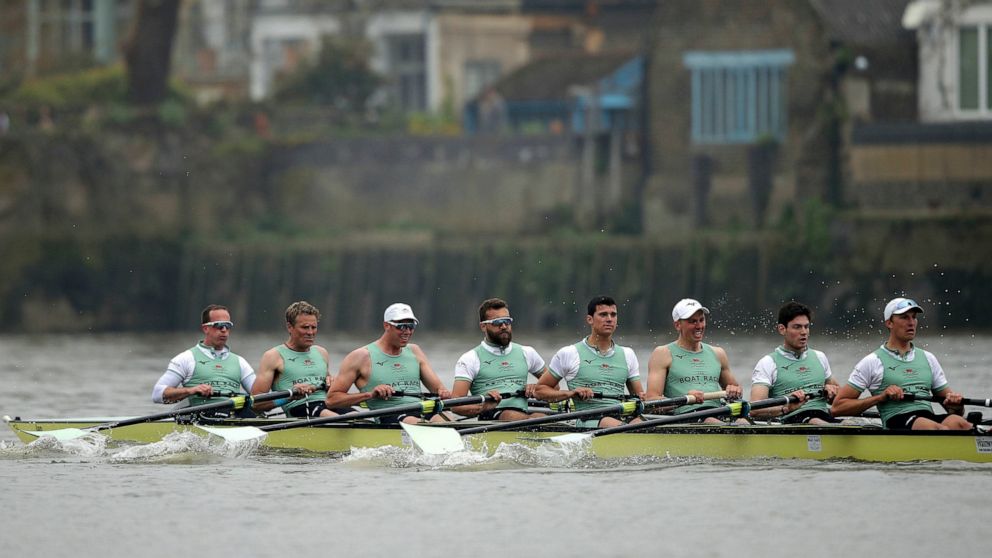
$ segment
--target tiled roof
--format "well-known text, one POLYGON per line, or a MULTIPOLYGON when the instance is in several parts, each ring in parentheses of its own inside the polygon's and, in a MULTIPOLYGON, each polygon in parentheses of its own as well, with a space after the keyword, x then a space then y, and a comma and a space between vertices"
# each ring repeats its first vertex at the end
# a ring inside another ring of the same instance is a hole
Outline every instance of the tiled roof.
POLYGON ((637 54, 628 52, 595 55, 577 54, 567 54, 540 58, 516 70, 496 83, 495 87, 506 100, 541 100, 566 99, 569 95, 569 87, 576 85, 588 85, 608 75, 637 54))
POLYGON ((846 43, 862 45, 877 45, 898 43, 911 37, 912 33, 902 27, 901 20, 906 7, 912 0, 809 0, 812 6, 820 16, 832 38, 846 43))

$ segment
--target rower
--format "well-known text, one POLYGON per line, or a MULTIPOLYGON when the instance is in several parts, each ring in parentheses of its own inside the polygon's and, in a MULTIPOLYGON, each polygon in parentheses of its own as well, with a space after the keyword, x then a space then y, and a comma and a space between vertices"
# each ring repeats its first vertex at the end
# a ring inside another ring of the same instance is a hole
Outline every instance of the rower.
MULTIPOLYGON (((572 398, 576 411, 601 407, 615 407, 618 401, 623 399, 625 385, 630 395, 642 399, 644 395, 640 379, 638 361, 633 349, 616 344, 613 338, 618 324, 618 314, 616 302, 609 296, 596 296, 588 303, 586 321, 590 328, 590 334, 574 344, 563 347, 553 357, 546 372, 540 378, 534 395, 540 399, 554 403, 572 398), (568 389, 558 389, 561 381, 565 382, 568 389)), ((621 424, 621 417, 617 415, 575 420, 578 428, 591 428, 615 426, 621 424)), ((640 421, 640 417, 634 417, 630 422, 640 421)))
POLYGON ((320 310, 306 301, 297 301, 289 305, 285 312, 285 324, 289 337, 286 342, 268 350, 262 356, 251 393, 255 395, 272 391, 293 390, 294 398, 256 403, 253 408, 259 412, 281 407, 286 416, 302 418, 306 417, 333 416, 354 411, 350 408, 334 409, 325 407, 326 387, 331 381, 329 366, 330 359, 327 349, 315 343, 320 317, 320 310))
MULTIPOLYGON (((451 398, 451 392, 446 388, 433 370, 426 356, 419 346, 409 342, 419 323, 410 306, 403 303, 394 303, 385 310, 383 318, 383 334, 375 341, 352 351, 341 363, 338 376, 329 385, 325 406, 334 408, 357 405, 364 401, 371 410, 375 410, 406 405, 420 401, 421 383, 441 399, 451 398), (352 386, 358 388, 358 393, 348 393, 352 386)), ((383 424, 400 422, 416 423, 423 417, 417 413, 404 415, 379 417, 378 421, 383 424)), ((432 421, 445 420, 440 413, 429 417, 432 421)))
POLYGON ((837 422, 829 413, 829 403, 835 396, 839 387, 833 377, 827 357, 823 352, 808 347, 812 324, 812 310, 804 304, 791 301, 781 307, 778 313, 777 331, 783 338, 783 344, 758 362, 752 374, 750 397, 751 401, 794 394, 802 401, 809 394, 823 394, 817 397, 802 402, 759 410, 750 413, 753 418, 766 418, 779 417, 782 423, 823 425, 837 422))
POLYGON ((963 417, 962 396, 951 390, 942 367, 933 354, 914 345, 919 316, 924 310, 912 299, 899 297, 888 302, 883 311, 884 324, 889 330, 888 340, 879 348, 865 357, 856 365, 849 378, 848 383, 840 388, 830 411, 836 416, 856 416, 872 406, 877 406, 884 428, 899 430, 969 430, 974 426, 963 417), (931 394, 940 399, 948 414, 935 414, 929 401, 907 400, 903 394, 930 396, 931 394), (870 393, 869 397, 858 399, 866 391, 870 393))
POLYGON ((479 308, 479 326, 484 335, 482 342, 459 358, 455 366, 455 377, 452 393, 453 397, 463 397, 469 394, 476 395, 489 394, 492 400, 480 405, 469 405, 457 407, 452 411, 464 416, 477 416, 482 420, 494 420, 511 421, 545 416, 545 412, 528 412, 528 397, 533 397, 537 384, 528 383, 528 373, 538 378, 547 370, 544 359, 531 347, 512 343, 512 318, 506 302, 498 298, 491 298, 482 302, 479 308), (522 396, 502 399, 499 393, 518 393, 522 396))
MULTIPOLYGON (((647 400, 693 395, 700 401, 705 392, 726 391, 727 399, 739 399, 742 394, 742 389, 731 371, 728 358, 724 349, 703 342, 709 310, 696 300, 688 298, 679 301, 672 309, 673 326, 678 333, 676 341, 655 348, 650 356, 647 389, 647 400)), ((721 405, 718 401, 705 401, 699 404, 682 405, 674 410, 676 415, 721 405)), ((703 419, 703 423, 722 424, 721 419, 711 417, 703 419)))
MULTIPOLYGON (((229 336, 234 326, 229 310, 225 306, 210 304, 201 313, 201 331, 204 338, 194 346, 175 356, 153 388, 152 397, 153 402, 169 404, 185 400, 191 407, 224 400, 242 391, 250 393, 255 381, 255 372, 244 358, 230 351, 228 347, 229 336)), ((254 416, 250 409, 245 408, 238 412, 239 416, 254 416)), ((225 409, 210 414, 224 416, 231 412, 225 409)))

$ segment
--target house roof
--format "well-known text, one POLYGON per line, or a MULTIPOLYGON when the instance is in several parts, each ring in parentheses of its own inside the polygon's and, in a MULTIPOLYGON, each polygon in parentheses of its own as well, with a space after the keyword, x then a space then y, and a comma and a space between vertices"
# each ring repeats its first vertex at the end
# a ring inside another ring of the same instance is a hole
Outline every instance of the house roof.
POLYGON ((902 18, 907 6, 912 0, 809 0, 812 6, 824 23, 828 32, 832 38, 845 43, 868 46, 898 43, 912 37, 912 33, 902 27, 902 18))
POLYGON ((520 68, 498 81, 494 86, 504 99, 517 101, 564 99, 569 98, 569 87, 576 85, 588 85, 608 75, 637 55, 629 52, 617 52, 593 55, 583 54, 565 54, 542 57, 520 68))

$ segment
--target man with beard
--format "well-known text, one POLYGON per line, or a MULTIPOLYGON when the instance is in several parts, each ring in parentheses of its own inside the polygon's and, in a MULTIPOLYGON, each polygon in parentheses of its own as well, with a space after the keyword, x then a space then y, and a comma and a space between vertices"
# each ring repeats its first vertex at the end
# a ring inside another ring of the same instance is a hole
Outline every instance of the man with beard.
POLYGON ((455 364, 455 379, 451 395, 456 398, 470 394, 475 395, 491 394, 492 400, 480 405, 466 405, 453 408, 454 412, 464 416, 477 416, 482 420, 494 420, 511 421, 543 416, 543 413, 529 413, 527 398, 533 396, 536 384, 528 383, 528 373, 538 378, 547 370, 544 360, 532 347, 512 343, 512 319, 506 302, 498 298, 492 298, 484 301, 479 307, 480 327, 485 336, 479 346, 463 354, 455 364), (500 393, 519 393, 523 393, 519 396, 501 399, 500 393))
MULTIPOLYGON (((586 321, 590 328, 590 334, 578 342, 561 348, 553 357, 546 373, 541 376, 535 393, 539 399, 551 402, 573 399, 576 411, 604 407, 615 407, 625 396, 625 385, 631 396, 643 398, 644 394, 640 382, 638 361, 633 350, 615 343, 613 338, 618 322, 617 303, 609 296, 596 296, 588 303, 586 321), (565 381, 568 389, 563 390, 557 389, 561 381, 565 381)), ((583 429, 621 425, 621 417, 608 415, 600 418, 582 419, 576 420, 576 426, 583 429)), ((640 421, 640 417, 635 417, 631 422, 640 421)))
MULTIPOLYGON (((370 410, 377 410, 420 402, 421 382, 432 393, 445 400, 452 396, 433 370, 426 356, 418 345, 409 343, 419 322, 408 304, 394 303, 385 310, 383 320, 383 334, 375 341, 352 351, 341 363, 338 376, 334 378, 328 389, 325 405, 330 408, 348 407, 366 402, 370 410), (358 389, 359 393, 348 393, 353 385, 358 389)), ((422 417, 418 413, 379 417, 378 421, 383 424, 400 422, 417 423, 422 417)), ((439 414, 430 417, 431 421, 442 420, 439 414)))
POLYGON ((784 339, 783 344, 760 360, 753 371, 750 397, 751 401, 788 395, 797 395, 801 402, 771 408, 752 411, 751 416, 765 418, 780 417, 783 423, 823 425, 835 422, 829 411, 829 402, 833 400, 838 390, 837 382, 832 376, 830 365, 825 354, 807 346, 812 325, 810 308, 800 302, 790 301, 779 309, 777 331, 784 339), (805 395, 820 392, 823 396, 805 401, 805 395))
POLYGON ((252 390, 252 396, 273 390, 278 391, 292 389, 296 395, 292 398, 258 403, 254 405, 255 411, 264 411, 280 406, 287 416, 298 418, 328 416, 351 412, 350 408, 332 409, 325 407, 326 387, 330 382, 328 350, 314 343, 318 328, 320 313, 316 307, 305 301, 297 301, 288 306, 285 313, 286 327, 290 338, 286 342, 267 351, 263 354, 252 390))
POLYGON ((915 347, 914 341, 918 325, 918 315, 924 311, 914 300, 900 297, 888 302, 883 311, 884 322, 890 333, 888 340, 878 349, 865 357, 856 365, 846 385, 840 388, 831 408, 833 416, 854 416, 873 406, 877 406, 884 428, 899 430, 970 430, 974 426, 963 417, 962 396, 950 390, 944 371, 934 355, 924 349, 915 347), (930 401, 908 400, 903 396, 907 394, 924 395, 942 399, 942 404, 950 414, 935 415, 930 401), (871 392, 869 397, 859 398, 864 391, 871 392))
MULTIPOLYGON (((647 394, 648 400, 692 395, 701 401, 704 393, 724 390, 728 399, 739 399, 743 391, 731 371, 728 358, 722 348, 703 343, 709 310, 694 299, 681 299, 672 310, 673 325, 678 333, 677 341, 655 348, 650 358, 647 394)), ((718 401, 705 401, 699 404, 681 405, 674 410, 676 415, 708 408, 721 406, 718 401)), ((701 422, 707 423, 722 424, 720 418, 708 417, 701 422)))
MULTIPOLYGON (((170 362, 165 372, 153 387, 152 400, 157 403, 171 403, 187 400, 189 406, 196 406, 220 401, 244 391, 251 392, 255 379, 255 372, 244 358, 230 351, 227 345, 233 324, 229 310, 225 306, 210 304, 201 312, 201 330, 204 338, 193 347, 177 355, 170 362)), ((237 414, 241 416, 254 416, 250 409, 245 408, 237 414)), ((230 410, 210 412, 214 416, 230 415, 230 410)))

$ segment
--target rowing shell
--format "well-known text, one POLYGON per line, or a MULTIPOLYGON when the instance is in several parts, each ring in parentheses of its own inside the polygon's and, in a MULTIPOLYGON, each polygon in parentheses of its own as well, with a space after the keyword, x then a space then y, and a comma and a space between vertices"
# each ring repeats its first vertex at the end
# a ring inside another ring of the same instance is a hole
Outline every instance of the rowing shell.
MULTIPOLYGON (((848 459, 879 462, 942 461, 992 462, 992 435, 955 431, 897 432, 862 426, 769 426, 675 425, 594 438, 588 447, 597 457, 614 458, 647 456, 668 457, 699 457, 723 459, 779 458, 792 459, 848 459)), ((274 431, 262 442, 266 447, 317 452, 347 452, 356 447, 410 446, 410 441, 398 426, 365 423, 344 423, 274 431)), ((469 436, 469 445, 475 449, 493 452, 500 444, 523 443, 534 445, 544 438, 580 430, 569 427, 555 425, 524 431, 509 430, 469 436)), ((198 429, 171 421, 158 421, 115 428, 102 433, 119 442, 149 443, 159 441, 170 433, 185 430, 207 435, 198 429)), ((39 431, 88 427, 114 421, 120 417, 65 419, 26 419, 3 417, 9 426, 25 444, 37 439, 21 431, 39 431)), ((212 422, 212 426, 263 426, 287 421, 283 419, 234 419, 212 422)), ((435 426, 439 428, 459 428, 477 426, 481 423, 472 421, 435 426)))

